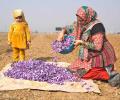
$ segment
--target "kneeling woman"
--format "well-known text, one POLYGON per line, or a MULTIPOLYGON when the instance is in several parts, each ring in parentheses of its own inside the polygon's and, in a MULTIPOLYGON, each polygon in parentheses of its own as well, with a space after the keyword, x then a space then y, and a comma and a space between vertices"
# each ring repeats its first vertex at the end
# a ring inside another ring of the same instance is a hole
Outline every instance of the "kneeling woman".
MULTIPOLYGON (((97 18, 97 14, 92 8, 85 6, 83 6, 78 9, 76 14, 77 18, 77 24, 76 31, 74 34, 74 35, 76 38, 75 43, 75 47, 80 46, 78 59, 75 60, 68 69, 72 72, 75 73, 79 74, 80 77, 86 79, 104 80, 108 80, 109 83, 113 86, 118 86, 120 83, 120 74, 116 73, 114 70, 114 64, 116 60, 116 58, 114 50, 112 46, 107 39, 105 33, 105 29, 103 25, 97 18)), ((64 35, 68 29, 63 29, 63 31, 59 34, 58 39, 58 40, 62 40, 64 36, 64 35)))

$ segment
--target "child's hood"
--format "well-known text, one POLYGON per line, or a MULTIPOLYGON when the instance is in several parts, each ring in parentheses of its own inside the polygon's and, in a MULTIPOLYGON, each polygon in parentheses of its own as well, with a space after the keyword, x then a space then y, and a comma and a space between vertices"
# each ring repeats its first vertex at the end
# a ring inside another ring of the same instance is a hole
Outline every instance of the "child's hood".
POLYGON ((26 22, 24 14, 22 9, 16 9, 13 11, 13 15, 14 19, 19 16, 22 16, 23 21, 26 22))

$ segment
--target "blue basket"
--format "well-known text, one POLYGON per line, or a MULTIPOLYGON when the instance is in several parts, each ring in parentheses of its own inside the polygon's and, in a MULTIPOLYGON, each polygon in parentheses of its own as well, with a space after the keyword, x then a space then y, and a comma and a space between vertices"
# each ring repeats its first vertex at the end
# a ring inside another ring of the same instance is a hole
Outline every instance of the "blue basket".
POLYGON ((58 53, 64 54, 67 54, 73 51, 74 47, 74 43, 75 37, 74 36, 66 35, 65 37, 64 35, 64 39, 71 38, 72 40, 69 47, 67 47, 62 51, 58 53))

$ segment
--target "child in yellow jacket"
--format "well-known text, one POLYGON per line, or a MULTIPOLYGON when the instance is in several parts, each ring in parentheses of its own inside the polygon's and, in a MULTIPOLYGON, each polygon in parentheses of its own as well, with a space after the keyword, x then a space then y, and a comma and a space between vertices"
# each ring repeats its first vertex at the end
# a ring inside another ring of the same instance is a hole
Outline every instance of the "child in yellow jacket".
POLYGON ((30 31, 27 23, 25 19, 23 11, 20 9, 16 9, 15 11, 14 9, 13 16, 15 21, 11 24, 8 34, 8 44, 10 44, 13 50, 13 61, 21 61, 25 60, 25 48, 26 50, 29 46, 31 41, 30 31))

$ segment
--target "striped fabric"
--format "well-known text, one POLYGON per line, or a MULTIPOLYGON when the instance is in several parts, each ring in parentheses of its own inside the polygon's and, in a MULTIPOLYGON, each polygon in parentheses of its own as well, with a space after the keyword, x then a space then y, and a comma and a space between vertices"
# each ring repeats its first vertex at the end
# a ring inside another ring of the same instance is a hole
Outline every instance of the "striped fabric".
POLYGON ((104 41, 104 46, 102 52, 102 54, 104 62, 104 66, 107 66, 111 64, 114 64, 116 60, 115 52, 112 46, 109 42, 110 41, 106 41, 105 43, 104 41))
MULTIPOLYGON (((73 70, 74 71, 75 71, 81 68, 84 68, 88 70, 94 67, 103 67, 111 65, 109 64, 113 65, 114 65, 114 64, 116 60, 115 52, 112 46, 109 42, 109 41, 105 39, 104 43, 103 41, 103 46, 101 50, 102 51, 96 51, 98 50, 94 51, 96 50, 92 51, 94 50, 89 50, 88 55, 89 55, 88 58, 90 59, 86 60, 82 60, 79 58, 75 60, 76 61, 72 63, 70 67, 69 65, 69 69, 73 70)), ((99 48, 98 46, 96 49, 99 48)), ((101 42, 102 44, 102 41, 101 42)))
POLYGON ((90 55, 91 53, 90 58, 92 58, 92 65, 91 63, 92 67, 100 67, 107 66, 111 64, 114 64, 116 60, 116 58, 114 50, 112 46, 109 42, 110 41, 105 41, 104 44, 102 51, 100 52, 95 53, 95 52, 90 53, 90 55))

